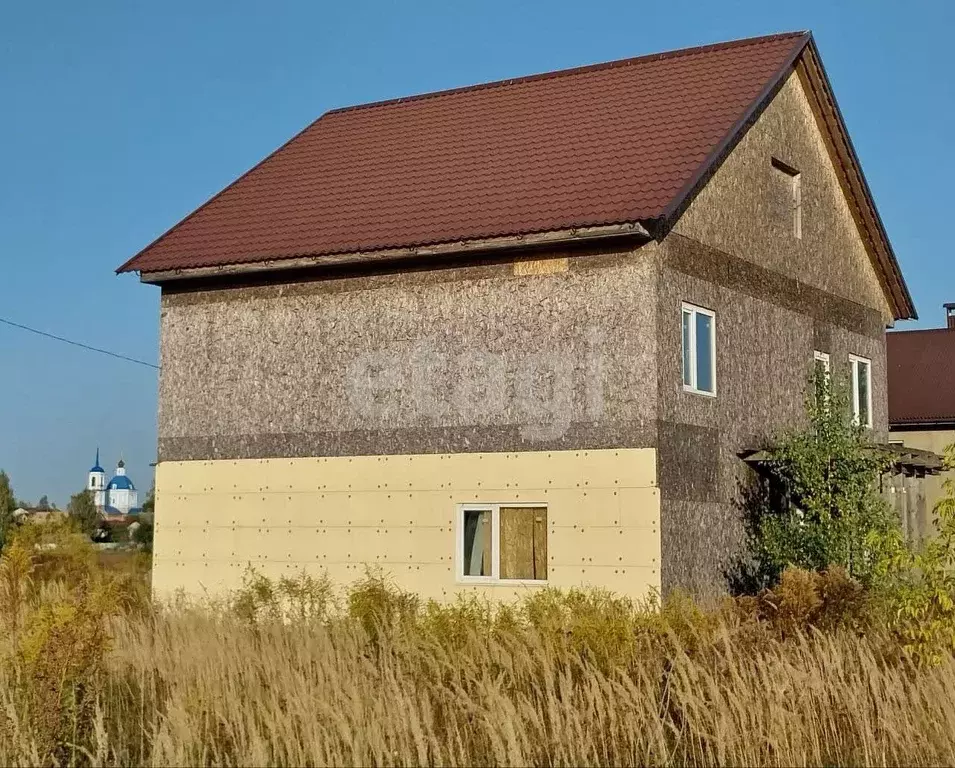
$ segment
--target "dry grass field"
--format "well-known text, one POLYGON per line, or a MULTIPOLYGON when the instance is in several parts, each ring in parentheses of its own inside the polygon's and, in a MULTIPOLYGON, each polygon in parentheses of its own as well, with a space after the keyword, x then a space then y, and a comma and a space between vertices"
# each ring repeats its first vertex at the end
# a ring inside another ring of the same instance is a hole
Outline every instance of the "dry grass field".
POLYGON ((244 592, 221 604, 150 606, 137 567, 102 567, 81 542, 60 531, 57 551, 38 557, 26 546, 8 547, 0 561, 0 765, 924 765, 955 764, 955 660, 949 655, 929 665, 911 660, 890 631, 880 628, 865 595, 842 575, 790 572, 775 593, 702 608, 678 597, 659 607, 639 606, 600 592, 535 592, 518 605, 498 611, 474 600, 450 606, 423 605, 373 575, 344 594, 323 581, 300 578, 275 585, 251 576, 244 592))

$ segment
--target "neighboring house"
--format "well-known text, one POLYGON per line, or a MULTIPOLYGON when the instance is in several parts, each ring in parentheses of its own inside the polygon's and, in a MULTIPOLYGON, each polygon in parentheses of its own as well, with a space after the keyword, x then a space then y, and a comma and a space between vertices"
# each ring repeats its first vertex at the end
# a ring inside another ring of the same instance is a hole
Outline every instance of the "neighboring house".
POLYGON ((806 379, 814 360, 852 378, 856 412, 883 439, 887 432, 885 327, 916 314, 810 34, 794 33, 702 47, 328 112, 120 268, 162 288, 154 588, 162 593, 238 586, 248 563, 271 576, 324 567, 339 583, 361 577, 367 565, 382 567, 404 587, 437 599, 475 588, 500 597, 534 586, 596 585, 637 597, 680 586, 699 591, 717 590, 743 539, 736 493, 750 471, 738 455, 802 419, 806 379))
POLYGON ((48 508, 32 508, 18 507, 12 514, 15 521, 19 523, 28 522, 46 522, 53 519, 65 516, 64 512, 60 510, 48 508))
POLYGON ((108 482, 106 473, 100 465, 99 450, 97 449, 95 462, 88 474, 87 488, 93 492, 94 504, 99 511, 106 516, 122 516, 139 512, 138 493, 130 477, 126 474, 125 463, 123 459, 119 461, 113 477, 108 482))
MULTIPOLYGON (((945 304, 946 328, 891 332, 887 336, 889 398, 889 420, 891 440, 912 449, 920 449, 942 454, 947 446, 955 443, 955 304, 945 304)), ((932 510, 944 494, 942 485, 949 473, 927 477, 924 484, 924 512, 920 520, 919 529, 922 534, 930 530, 932 510)))

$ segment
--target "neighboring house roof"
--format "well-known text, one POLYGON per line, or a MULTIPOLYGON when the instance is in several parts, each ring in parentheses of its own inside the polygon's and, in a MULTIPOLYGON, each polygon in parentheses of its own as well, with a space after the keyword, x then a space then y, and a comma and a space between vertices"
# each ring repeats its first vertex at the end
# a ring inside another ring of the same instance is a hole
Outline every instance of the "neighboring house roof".
POLYGON ((127 262, 118 271, 140 271, 144 280, 160 282, 181 270, 220 270, 241 265, 272 269, 398 257, 394 250, 411 250, 409 257, 430 246, 626 225, 614 234, 650 233, 661 237, 773 97, 798 61, 804 78, 859 225, 899 318, 915 316, 912 304, 808 32, 798 32, 718 44, 330 111, 127 262))
POLYGON ((889 417, 890 426, 955 426, 955 328, 891 332, 887 334, 889 417))

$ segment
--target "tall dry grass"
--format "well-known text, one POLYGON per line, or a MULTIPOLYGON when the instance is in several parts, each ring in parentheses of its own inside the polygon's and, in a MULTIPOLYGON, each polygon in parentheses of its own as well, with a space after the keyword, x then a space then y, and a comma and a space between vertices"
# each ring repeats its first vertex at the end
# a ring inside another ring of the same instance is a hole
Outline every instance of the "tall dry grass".
POLYGON ((329 627, 269 625, 255 629, 223 616, 188 613, 161 618, 154 626, 124 622, 117 629, 114 665, 105 701, 103 741, 95 749, 106 763, 287 765, 880 765, 951 764, 955 759, 955 664, 919 670, 897 659, 887 664, 881 643, 842 632, 826 636, 793 638, 737 649, 732 629, 721 623, 708 649, 690 653, 678 636, 671 636, 634 663, 600 668, 567 643, 537 632, 505 631, 495 636, 479 631, 460 634, 454 648, 419 630, 393 633, 374 646, 361 628, 349 623, 329 627))
POLYGON ((471 599, 449 606, 423 605, 374 576, 343 595, 324 580, 299 579, 276 584, 253 578, 245 591, 229 604, 150 607, 124 574, 124 595, 116 593, 116 575, 74 555, 36 557, 17 547, 0 558, 3 633, 0 648, 0 764, 191 765, 931 765, 955 763, 955 661, 950 657, 933 667, 910 662, 893 635, 878 628, 864 594, 843 576, 792 573, 776 593, 703 609, 686 599, 674 599, 656 611, 601 592, 540 592, 503 611, 471 599))

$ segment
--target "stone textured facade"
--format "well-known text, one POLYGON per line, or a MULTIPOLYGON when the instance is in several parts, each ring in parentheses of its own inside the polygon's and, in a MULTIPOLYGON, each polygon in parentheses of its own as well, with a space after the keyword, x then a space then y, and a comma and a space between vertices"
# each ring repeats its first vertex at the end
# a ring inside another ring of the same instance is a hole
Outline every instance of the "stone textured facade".
POLYGON ((673 230, 700 242, 859 305, 880 310, 886 325, 892 321, 892 312, 853 218, 819 127, 797 73, 789 76, 778 93, 677 222, 673 230), (772 167, 773 157, 800 173, 802 220, 802 238, 793 238, 791 193, 779 171, 772 167))
POLYGON ((656 447, 662 536, 662 587, 713 591, 741 543, 736 485, 748 472, 737 453, 757 446, 801 418, 804 388, 815 350, 829 353, 835 375, 847 374, 849 353, 871 358, 875 431, 887 430, 885 328, 893 315, 855 224, 800 81, 793 75, 662 241, 560 251, 506 259, 255 285, 206 287, 202 290, 162 289, 159 455, 160 462, 656 447), (683 300, 716 312, 717 398, 702 397, 682 390, 680 305, 683 300), (794 236, 792 191, 772 163, 773 157, 800 172, 801 238, 794 236))
POLYGON ((523 261, 268 286, 181 293, 164 292, 162 302, 159 461, 203 459, 391 454, 653 446, 656 418, 655 245, 602 252, 565 253, 562 267, 533 268, 523 261))
POLYGON ((880 438, 887 432, 885 327, 892 315, 878 279, 850 213, 822 137, 797 76, 792 76, 685 212, 661 246, 657 318, 659 445, 664 592, 678 586, 704 593, 721 584, 743 542, 738 490, 749 471, 738 455, 741 450, 764 446, 774 435, 798 422, 802 416, 805 386, 815 350, 829 354, 834 377, 849 376, 849 353, 872 360, 873 427, 880 438), (685 301, 716 311, 718 397, 709 398, 682 391, 680 304, 685 301), (794 235, 791 187, 781 186, 773 157, 801 173, 801 239, 794 235))

